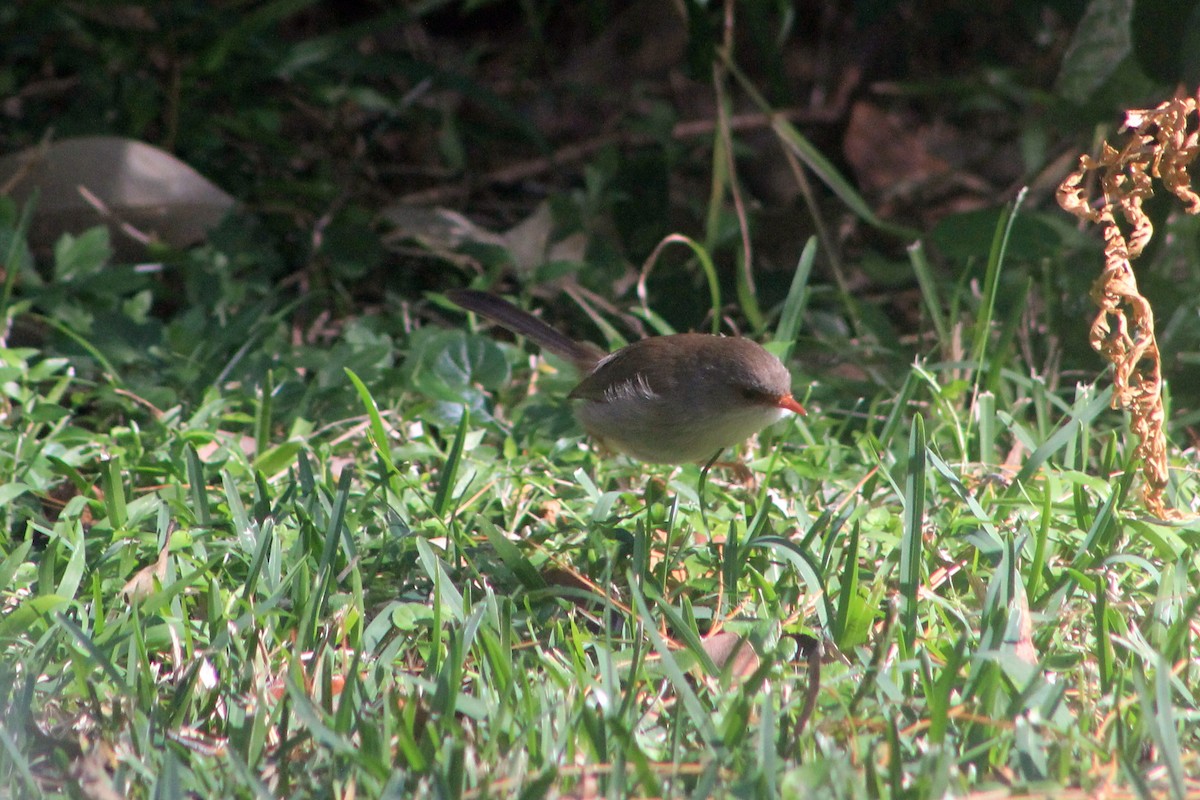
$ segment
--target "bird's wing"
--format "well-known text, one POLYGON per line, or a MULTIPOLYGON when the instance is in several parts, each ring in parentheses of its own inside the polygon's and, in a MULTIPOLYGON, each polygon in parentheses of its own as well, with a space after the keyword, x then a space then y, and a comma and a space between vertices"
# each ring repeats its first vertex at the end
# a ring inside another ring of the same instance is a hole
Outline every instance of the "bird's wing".
POLYGON ((654 357, 647 357, 647 352, 662 350, 664 336, 639 341, 600 360, 596 366, 570 393, 569 398, 607 403, 628 399, 656 399, 668 390, 675 379, 674 370, 654 357), (644 368, 647 363, 657 363, 659 368, 651 373, 644 368))

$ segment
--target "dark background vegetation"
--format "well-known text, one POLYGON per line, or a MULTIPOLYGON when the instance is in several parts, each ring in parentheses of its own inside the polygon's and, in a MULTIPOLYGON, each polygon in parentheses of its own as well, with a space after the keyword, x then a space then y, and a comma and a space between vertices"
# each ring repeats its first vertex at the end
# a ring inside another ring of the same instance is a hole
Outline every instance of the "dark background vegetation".
MULTIPOLYGON (((339 318, 385 308, 484 272, 498 280, 509 276, 501 254, 476 256, 455 276, 443 260, 403 247, 388 247, 380 210, 407 201, 453 207, 491 230, 506 230, 548 199, 559 238, 580 230, 588 236, 587 261, 571 271, 584 285, 608 296, 628 290, 627 275, 668 232, 700 233, 704 226, 712 135, 671 136, 672 123, 714 119, 713 52, 724 36, 721 5, 686 4, 686 25, 672 3, 254 3, 72 4, 17 2, 0 12, 5 39, 3 147, 10 152, 53 136, 108 133, 138 138, 172 151, 247 205, 216 242, 240 249, 230 272, 250 300, 282 302, 303 283, 308 316, 327 310, 339 318), (613 144, 514 180, 489 178, 514 164, 556 157, 564 148, 606 137, 613 144)), ((1056 87, 1070 40, 1086 3, 1013 1, 988 6, 951 2, 766 2, 735 6, 734 56, 777 110, 796 110, 800 128, 890 219, 928 231, 953 214, 995 207, 1038 178, 1030 206, 1043 211, 1066 154, 1088 144, 1092 125, 1113 122, 1122 103, 1151 101, 1173 78, 1170 64, 1150 63, 1157 84, 1139 74, 1147 65, 1126 58, 1112 79, 1069 101, 1056 87), (873 162, 881 141, 866 134, 882 123, 899 137, 881 165, 873 162), (863 131, 850 126, 855 110, 869 109, 863 131)), ((770 131, 761 122, 736 136, 765 306, 779 300, 810 222, 770 131)), ((918 330, 903 240, 874 234, 821 195, 851 270, 849 280, 881 342, 918 330)), ((969 254, 982 256, 990 229, 982 223, 974 240, 953 229, 942 268, 948 280, 957 280, 969 254)), ((703 292, 656 292, 668 320, 692 328, 705 309, 703 292)), ((728 283, 738 243, 729 214, 713 240, 728 283)), ((733 113, 755 110, 734 90, 733 113)), ((658 282, 674 286, 678 275, 659 269, 658 282)))
MULTIPOLYGON (((723 328, 770 339, 805 241, 816 234, 820 245, 792 369, 824 425, 820 445, 858 446, 853 435, 887 417, 885 445, 903 482, 899 424, 913 409, 891 407, 918 358, 943 380, 928 407, 959 407, 966 385, 955 378, 985 293, 981 287, 1002 210, 1023 196, 1001 272, 988 384, 1008 418, 1048 437, 1078 382, 1095 382, 1103 364, 1086 343, 1094 306, 1087 294, 1103 263, 1097 232, 1081 229, 1053 201, 1058 182, 1104 137, 1116 137, 1123 109, 1154 104, 1200 80, 1200 1, 1090 0, 854 0, 734 3, 499 0, 68 3, 21 0, 0 5, 0 154, 71 136, 109 134, 139 139, 178 156, 240 202, 201 245, 116 250, 95 239, 20 242, 21 206, 0 197, 0 251, 17 254, 4 268, 10 345, 34 348, 26 361, 52 376, 66 358, 72 375, 33 426, 72 420, 66 449, 6 468, 33 488, 4 505, 13 547, 33 540, 47 584, 68 556, 46 544, 62 506, 104 479, 113 452, 135 465, 130 485, 187 484, 201 465, 185 457, 210 434, 209 420, 256 440, 258 458, 243 476, 256 523, 283 501, 265 483, 311 451, 335 459, 337 426, 358 424, 364 407, 344 371, 358 374, 397 427, 425 423, 402 444, 421 495, 400 521, 370 504, 387 493, 391 473, 363 491, 364 571, 379 578, 373 591, 429 605, 432 579, 420 576, 408 524, 441 525, 449 493, 441 471, 463 404, 511 449, 578 467, 584 454, 552 450, 574 429, 563 406, 510 384, 511 369, 529 364, 480 344, 468 371, 443 359, 448 332, 465 324, 437 293, 469 284, 515 295, 576 336, 611 343, 665 328, 706 330, 714 308, 693 251, 667 248, 648 275, 648 305, 663 321, 633 312, 642 266, 665 235, 683 234, 702 244, 717 267, 723 328), (788 119, 880 217, 857 213, 812 169, 798 182, 766 110, 788 119), (920 287, 908 247, 919 239, 933 267, 934 295, 920 287), (724 184, 718 152, 725 134, 735 154, 737 195, 724 184), (944 338, 931 322, 931 299, 961 329, 944 338), (745 296, 740 260, 749 241, 756 296, 745 296), (67 470, 73 448, 102 450, 67 470), (514 409, 505 421, 489 416, 492 405, 514 409), (614 325, 599 330, 588 307, 614 325)), ((1163 195, 1149 205, 1157 236, 1135 268, 1157 315, 1173 444, 1186 453, 1200 418, 1200 226, 1163 195)), ((865 623, 883 643, 894 546, 882 533, 863 572, 865 623)), ((28 757, 52 783, 67 774, 74 716, 48 702, 37 724, 60 735, 28 757)), ((1098 487, 1081 480, 1068 501, 1078 518, 1063 524, 1063 551, 1113 509, 1098 487)), ((91 592, 115 596, 135 565, 115 522, 91 592)), ((841 510, 846 494, 808 491, 837 466, 788 467, 789 495, 841 510)), ((1007 779, 967 721, 961 772, 1007 779)), ((1065 470, 1114 469, 1120 437, 1106 429, 1102 459, 1084 445, 1065 470)), ((1066 734, 1056 743, 1062 783, 1078 786, 1079 743, 1066 734)), ((1079 599, 1076 583, 1032 599, 1038 614, 1079 599)), ((1119 676, 1104 688, 1115 717, 1135 704, 1119 676)), ((856 461, 847 485, 864 489, 864 515, 878 482, 856 461)), ((295 550, 315 562, 323 543, 313 527, 295 550)), ((442 740, 433 722, 422 752, 433 762, 442 740)), ((295 785, 339 772, 323 760, 295 785)), ((313 488, 309 476, 279 493, 292 500, 313 488)), ((624 518, 605 533, 629 552, 624 518)), ((1143 584, 1142 611, 1168 595, 1143 584)), ((143 551, 170 545, 165 521, 143 551)), ((1079 554, 1062 557, 1058 575, 1082 569, 1079 554)), ((1148 762, 1129 746, 1129 775, 1148 762)), ((208 485, 232 489, 208 464, 208 485)), ((852 668, 868 660, 864 632, 852 668)), ((927 710, 911 697, 914 729, 927 710)), ((91 497, 89 508, 112 510, 107 497, 91 497)), ((913 763, 927 751, 905 739, 913 763)), ((75 658, 64 643, 52 665, 75 658)), ((365 432, 346 437, 368 451, 365 432)), ((149 677, 144 692, 166 691, 149 677)))
MULTIPOLYGON (((330 338, 350 318, 390 336, 426 316, 421 296, 481 275, 500 289, 571 279, 606 298, 629 298, 632 273, 665 234, 683 232, 711 246, 729 299, 742 243, 730 203, 709 203, 715 106, 714 54, 728 36, 734 59, 775 109, 792 115, 798 127, 859 189, 883 217, 925 234, 946 285, 979 277, 998 208, 1030 185, 1003 298, 1022 296, 1029 276, 1057 327, 1027 343, 1041 359, 1066 351, 1072 370, 1095 367, 1081 336, 1090 273, 1067 270, 1054 257, 1081 245, 1052 203, 1052 189, 1100 128, 1111 129, 1123 107, 1154 101, 1193 69, 1188 51, 1162 43, 1187 34, 1194 3, 1137 3, 1132 16, 1118 4, 1091 3, 1098 43, 1071 42, 1089 5, 1082 0, 1050 2, 780 2, 736 4, 728 24, 721 4, 596 2, 262 3, 65 4, 19 1, 0 10, 5 47, 2 148, 9 153, 53 137, 103 133, 139 138, 177 155, 245 204, 210 241, 225 263, 176 253, 159 281, 146 283, 155 301, 133 350, 160 335, 144 326, 180 324, 196 307, 233 312, 210 352, 186 354, 188 363, 224 361, 259 319, 278 311, 297 336, 330 338), (510 252, 469 244, 452 264, 419 242, 420 221, 393 229, 388 210, 414 206, 453 208, 490 231, 507 231, 544 203, 552 214, 551 238, 584 237, 575 260, 515 269, 510 252)), ((838 292, 822 253, 804 353, 818 372, 879 353, 859 346, 885 346, 885 361, 906 364, 895 342, 921 343, 920 303, 902 238, 864 226, 814 179, 816 198, 845 269, 838 292)), ((802 242, 815 231, 811 215, 763 116, 735 86, 725 86, 731 113, 745 122, 733 133, 761 304, 769 309, 781 300, 802 242)), ((651 305, 679 330, 700 326, 708 296, 682 253, 669 253, 651 277, 651 305)), ((1144 290, 1168 321, 1182 302, 1171 270, 1146 273, 1144 290)), ((550 302, 553 315, 573 316, 580 336, 592 335, 568 304, 550 302)), ((181 377, 192 394, 215 375, 200 369, 181 377)), ((252 383, 265 364, 250 358, 239 376, 252 383)), ((154 368, 170 370, 175 355, 168 344, 154 368)), ((1171 375, 1195 383, 1176 359, 1171 375)))

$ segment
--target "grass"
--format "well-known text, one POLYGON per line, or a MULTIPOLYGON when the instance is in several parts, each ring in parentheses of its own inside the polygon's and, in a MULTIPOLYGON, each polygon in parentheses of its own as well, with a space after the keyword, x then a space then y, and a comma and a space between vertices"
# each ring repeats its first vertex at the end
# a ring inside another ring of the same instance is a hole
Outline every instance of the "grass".
MULTIPOLYGON (((214 386, 199 403, 150 412, 115 375, 83 379, 70 360, 16 347, 3 350, 6 411, 1 688, 0 769, 14 796, 68 796, 89 781, 121 796, 600 796, 930 797, 973 792, 1186 795, 1199 791, 1194 690, 1197 558, 1193 525, 1161 523, 1139 515, 1122 425, 1097 387, 1055 393, 1014 362, 915 363, 900 386, 854 402, 814 387, 809 417, 777 426, 748 454, 753 486, 715 474, 700 497, 698 467, 650 468, 597 456, 565 421, 557 374, 525 401, 511 387, 529 378, 518 351, 482 336, 427 329, 440 343, 427 365, 406 374, 429 394, 362 379, 347 363, 322 407, 358 407, 336 425, 281 412, 298 378, 277 367, 257 392, 214 386), (483 382, 501 395, 471 410, 432 396, 483 382), (1020 471, 1000 465, 1001 442, 1025 450, 1020 471), (746 640, 758 658, 740 664, 727 652, 732 641, 746 640), (124 423, 98 430, 94 405, 124 423), (969 375, 983 376, 994 391, 971 392, 969 375)), ((1195 502, 1187 482, 1174 487, 1180 507, 1195 502)))
MULTIPOLYGON (((786 797, 791 798, 1200 797, 1198 523, 1154 520, 1142 509, 1131 434, 1086 343, 1087 287, 1102 258, 1036 191, 1007 207, 948 214, 927 234, 884 220, 834 164, 735 61, 713 14, 696 13, 689 45, 713 86, 717 120, 708 149, 667 138, 631 158, 618 146, 534 177, 554 216, 538 251, 580 235, 579 259, 526 266, 503 237, 388 250, 375 215, 396 196, 472 182, 478 152, 491 175, 550 146, 521 110, 537 63, 555 64, 552 3, 500 9, 536 33, 541 51, 440 38, 439 63, 363 33, 377 24, 457 25, 458 4, 431 4, 370 18, 303 1, 246 14, 185 4, 158 22, 174 38, 146 71, 140 27, 100 26, 74 8, 0 11, 18 49, 8 83, 67 73, 89 90, 40 105, 31 91, 14 141, 38 142, 49 124, 89 132, 101 104, 118 131, 168 144, 262 213, 233 215, 203 245, 135 266, 116 259, 104 228, 60 240, 49 254, 26 247, 30 211, 0 199, 0 244, 6 255, 0 318, 0 797, 786 797), (563 366, 471 329, 437 290, 522 272, 521 289, 563 280, 581 304, 634 279, 643 279, 617 310, 659 332, 698 308, 695 330, 738 320, 792 366, 808 417, 778 423, 740 454, 753 478, 606 458, 584 441, 564 399, 574 382, 563 366), (735 171, 750 145, 732 136, 733 91, 764 115, 796 180, 814 238, 781 269, 754 233, 761 218, 735 171), (857 268, 884 294, 911 289, 917 323, 891 319, 905 307, 856 293, 857 268), (82 64, 52 60, 39 48, 62 39, 82 64)), ((1199 290, 1175 265, 1191 263, 1195 223, 1166 218, 1141 280, 1160 313, 1173 441, 1171 502, 1188 513, 1197 507, 1192 436, 1199 290)), ((1005 71, 889 85, 920 100, 947 90, 1022 133, 1032 153, 1064 114, 1005 71)), ((738 9, 765 47, 792 46, 790 12, 738 9)), ((675 130, 675 114, 639 83, 642 107, 618 131, 675 130)), ((502 179, 478 198, 491 215, 530 204, 502 179)), ((600 3, 577 37, 591 39, 608 16, 600 3)), ((959 119, 929 101, 933 122, 959 119)))

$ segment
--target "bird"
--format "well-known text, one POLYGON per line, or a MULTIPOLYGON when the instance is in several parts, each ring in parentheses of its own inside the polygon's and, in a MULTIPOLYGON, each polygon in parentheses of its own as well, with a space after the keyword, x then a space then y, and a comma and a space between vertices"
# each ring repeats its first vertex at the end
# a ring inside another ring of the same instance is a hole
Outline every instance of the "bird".
POLYGON ((792 396, 790 372, 780 360, 757 343, 744 337, 686 333, 647 337, 609 353, 594 344, 573 340, 537 317, 492 293, 458 288, 445 294, 458 307, 481 315, 572 363, 583 377, 568 396, 574 403, 574 414, 586 432, 604 447, 650 464, 713 463, 723 451, 742 442, 790 412, 805 416, 805 408, 792 396))

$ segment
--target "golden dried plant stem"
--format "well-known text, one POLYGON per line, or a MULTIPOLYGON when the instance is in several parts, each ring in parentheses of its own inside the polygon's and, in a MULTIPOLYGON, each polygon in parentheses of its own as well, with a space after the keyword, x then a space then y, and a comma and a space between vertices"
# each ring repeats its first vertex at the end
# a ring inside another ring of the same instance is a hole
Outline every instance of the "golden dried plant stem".
POLYGON ((1200 127, 1195 96, 1178 96, 1154 108, 1127 111, 1125 129, 1131 133, 1119 149, 1105 142, 1098 158, 1082 155, 1077 169, 1063 180, 1056 195, 1060 206, 1081 219, 1103 226, 1105 267, 1090 292, 1099 309, 1088 336, 1091 346, 1114 367, 1113 407, 1127 410, 1131 416, 1131 428, 1138 440, 1134 453, 1141 459, 1144 503, 1149 511, 1160 518, 1180 516, 1167 506, 1164 496, 1169 477, 1162 392, 1161 357, 1155 337, 1153 309, 1139 291, 1130 261, 1141 254, 1153 235, 1153 225, 1143 209, 1143 202, 1153 195, 1153 179, 1157 179, 1184 204, 1187 214, 1200 214, 1200 195, 1193 191, 1188 170, 1200 151, 1200 127), (1100 197, 1092 199, 1089 188, 1099 181, 1100 197), (1129 233, 1117 221, 1117 210, 1129 233))

